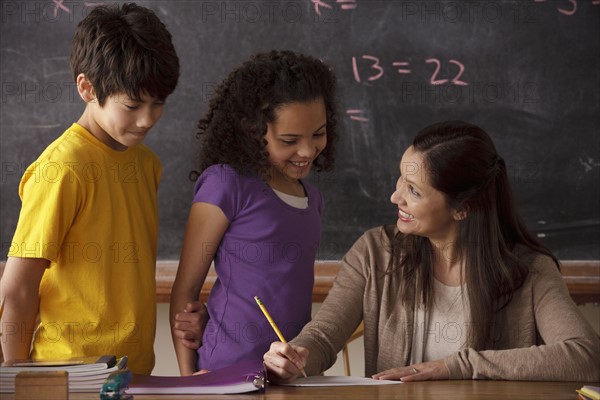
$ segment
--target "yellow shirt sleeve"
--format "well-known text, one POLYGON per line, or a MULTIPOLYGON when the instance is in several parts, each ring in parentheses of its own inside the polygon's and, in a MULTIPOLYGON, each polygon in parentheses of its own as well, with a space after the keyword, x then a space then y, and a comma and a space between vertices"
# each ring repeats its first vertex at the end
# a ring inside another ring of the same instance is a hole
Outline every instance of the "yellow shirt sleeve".
POLYGON ((8 256, 27 258, 43 258, 56 262, 64 239, 76 216, 82 200, 79 179, 69 165, 46 160, 38 160, 29 167, 22 178, 19 189, 19 193, 22 203, 18 225, 9 249, 8 256))

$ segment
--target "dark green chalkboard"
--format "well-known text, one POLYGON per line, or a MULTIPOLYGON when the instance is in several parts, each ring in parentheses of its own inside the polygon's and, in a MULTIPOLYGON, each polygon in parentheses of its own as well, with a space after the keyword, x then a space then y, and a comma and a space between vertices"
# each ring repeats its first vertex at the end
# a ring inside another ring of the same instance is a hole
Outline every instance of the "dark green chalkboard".
MULTIPOLYGON (((460 118, 479 125, 489 132, 507 161, 525 223, 563 259, 600 259, 600 0, 414 1, 391 0, 187 1, 144 1, 139 3, 154 9, 172 32, 182 65, 180 84, 168 102, 164 116, 146 141, 163 160, 164 172, 160 193, 159 259, 178 258, 193 186, 187 175, 195 166, 195 124, 207 108, 207 100, 226 73, 254 52, 285 48, 308 53, 332 64, 340 80, 340 141, 335 171, 312 179, 323 191, 326 203, 320 259, 339 259, 365 228, 395 221, 395 209, 389 201, 402 152, 418 129, 437 121, 460 118)), ((83 109, 70 76, 68 61, 71 37, 78 21, 98 2, 56 1, 1 1, 0 55, 1 91, 0 131, 2 168, 0 186, 2 258, 6 256, 19 213, 18 182, 25 169, 49 143, 78 118, 83 109)))

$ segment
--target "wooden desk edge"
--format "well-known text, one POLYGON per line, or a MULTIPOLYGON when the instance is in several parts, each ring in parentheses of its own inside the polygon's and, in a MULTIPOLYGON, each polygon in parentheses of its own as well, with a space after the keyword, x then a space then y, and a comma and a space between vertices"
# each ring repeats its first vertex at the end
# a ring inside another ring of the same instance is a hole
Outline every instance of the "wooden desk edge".
MULTIPOLYGON (((577 304, 592 303, 600 303, 600 260, 563 260, 561 264, 561 269, 565 282, 572 297, 577 304)), ((323 302, 331 287, 341 264, 339 260, 330 261, 315 261, 315 283, 313 289, 313 302, 323 302)), ((157 302, 169 302, 171 290, 176 274, 179 260, 158 260, 156 268, 156 294, 157 302)), ((201 291, 201 300, 206 301, 216 279, 216 273, 212 267, 201 291)), ((0 261, 0 278, 4 270, 5 261, 0 261)))
MULTIPOLYGON (((413 382, 399 385, 327 387, 289 387, 270 385, 264 393, 255 392, 226 395, 210 395, 205 398, 225 400, 231 399, 238 400, 282 400, 316 398, 344 398, 350 400, 373 398, 382 400, 395 399, 459 399, 463 400, 496 399, 539 399, 550 400, 577 399, 576 390, 585 385, 597 386, 598 383, 538 381, 508 381, 486 380, 453 380, 449 381, 435 381, 413 382)), ((152 399, 187 400, 204 398, 202 395, 152 394, 135 395, 135 400, 152 399)), ((98 393, 83 393, 71 392, 68 398, 72 400, 85 400, 98 399, 98 393)), ((16 400, 15 393, 2 393, 2 399, 11 400, 16 400)))

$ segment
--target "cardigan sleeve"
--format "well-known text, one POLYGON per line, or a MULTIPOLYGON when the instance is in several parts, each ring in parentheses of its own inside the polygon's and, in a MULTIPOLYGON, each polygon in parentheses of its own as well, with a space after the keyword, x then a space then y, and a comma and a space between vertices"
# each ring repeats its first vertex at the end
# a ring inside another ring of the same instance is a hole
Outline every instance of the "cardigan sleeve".
POLYGON ((365 267, 368 263, 368 256, 366 240, 364 235, 353 246, 343 258, 341 268, 327 297, 311 322, 306 325, 298 336, 291 341, 292 344, 302 346, 309 350, 307 365, 305 369, 308 375, 316 375, 328 369, 335 363, 337 355, 362 320, 363 298, 365 287, 365 267))
POLYGON ((517 380, 576 381, 600 382, 600 363, 598 359, 600 352, 600 338, 583 317, 571 298, 560 272, 549 257, 538 255, 534 260, 530 275, 534 322, 525 318, 517 319, 518 323, 523 325, 534 324, 539 343, 513 349, 476 351, 469 347, 448 357, 444 360, 450 372, 450 379, 494 379, 517 380))

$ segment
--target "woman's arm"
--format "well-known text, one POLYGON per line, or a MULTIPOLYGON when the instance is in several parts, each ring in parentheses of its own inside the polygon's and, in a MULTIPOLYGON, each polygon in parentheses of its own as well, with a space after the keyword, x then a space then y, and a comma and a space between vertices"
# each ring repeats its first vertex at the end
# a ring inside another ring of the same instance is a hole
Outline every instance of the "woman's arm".
POLYGON ((184 311, 190 302, 197 301, 201 289, 220 242, 229 225, 229 221, 219 207, 208 203, 198 202, 192 205, 188 219, 178 270, 172 290, 170 306, 170 320, 172 331, 172 336, 181 375, 192 375, 196 370, 197 352, 184 344, 177 335, 176 326, 176 315, 184 311))
POLYGON ((353 246, 343 258, 340 270, 327 297, 313 319, 305 326, 300 334, 290 343, 307 349, 309 354, 306 365, 306 374, 313 375, 321 373, 333 365, 339 352, 363 319, 363 301, 365 294, 366 277, 370 264, 370 259, 364 235, 353 246))
POLYGON ((495 379, 518 380, 575 381, 600 381, 600 364, 597 359, 600 352, 600 338, 583 317, 570 297, 562 276, 550 258, 545 256, 539 256, 535 258, 532 276, 532 286, 533 320, 520 319, 519 326, 507 326, 501 327, 514 335, 523 335, 533 329, 537 333, 544 345, 502 350, 488 350, 478 352, 472 349, 465 349, 445 360, 450 372, 450 379, 495 379))

